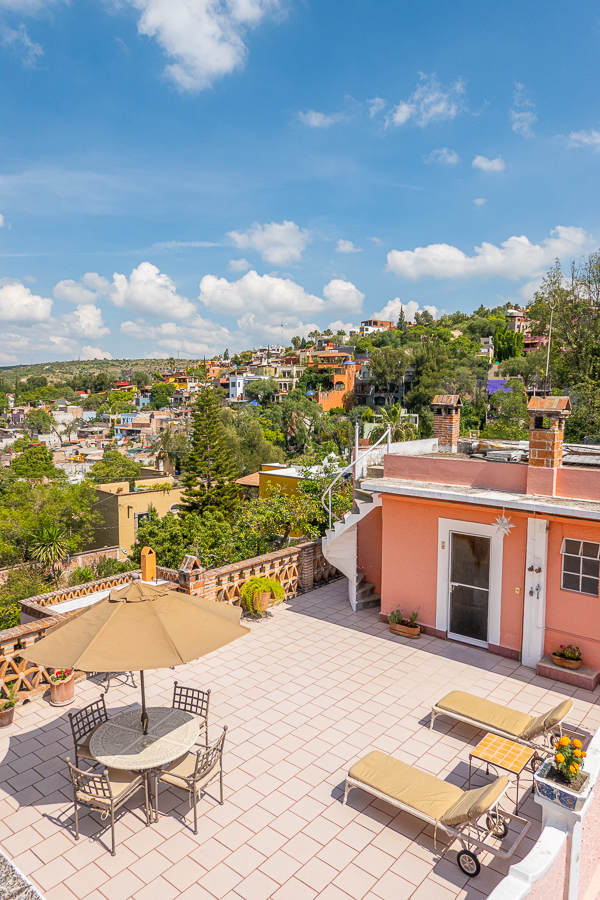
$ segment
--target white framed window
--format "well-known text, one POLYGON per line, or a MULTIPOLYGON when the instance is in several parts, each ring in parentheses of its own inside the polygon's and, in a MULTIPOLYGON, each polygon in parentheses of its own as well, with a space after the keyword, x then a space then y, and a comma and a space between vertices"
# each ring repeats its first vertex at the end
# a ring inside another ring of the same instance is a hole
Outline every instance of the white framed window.
POLYGON ((599 597, 600 570, 600 544, 596 543, 564 538, 562 544, 562 589, 599 597))

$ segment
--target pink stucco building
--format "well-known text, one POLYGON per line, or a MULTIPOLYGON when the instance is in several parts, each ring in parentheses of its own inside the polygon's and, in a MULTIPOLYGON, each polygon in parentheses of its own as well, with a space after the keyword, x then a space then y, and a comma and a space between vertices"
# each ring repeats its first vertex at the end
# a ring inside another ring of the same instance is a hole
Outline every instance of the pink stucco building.
POLYGON ((351 605, 375 605, 380 595, 382 618, 400 606, 406 615, 416 609, 422 629, 439 637, 474 645, 533 666, 563 643, 581 647, 585 666, 600 670, 600 454, 593 447, 564 448, 564 423, 571 410, 568 397, 533 398, 529 403, 530 441, 504 449, 472 444, 468 453, 458 452, 459 397, 445 396, 434 398, 435 440, 394 446, 377 465, 370 465, 358 485, 355 510, 324 539, 325 554, 349 576, 351 605))

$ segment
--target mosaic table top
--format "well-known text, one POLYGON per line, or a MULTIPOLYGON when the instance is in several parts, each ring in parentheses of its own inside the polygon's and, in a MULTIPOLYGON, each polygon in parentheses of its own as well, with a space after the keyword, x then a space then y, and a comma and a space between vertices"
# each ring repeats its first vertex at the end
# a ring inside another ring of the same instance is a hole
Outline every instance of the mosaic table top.
POLYGON ((500 767, 515 774, 520 774, 535 753, 534 749, 529 748, 507 739, 488 733, 471 752, 471 756, 500 767))
POLYGON ((111 768, 138 771, 161 767, 171 762, 184 754, 194 745, 199 733, 199 722, 191 713, 176 709, 157 707, 149 707, 147 711, 149 718, 148 735, 143 736, 139 708, 111 718, 93 734, 90 744, 90 751, 100 763, 111 768))

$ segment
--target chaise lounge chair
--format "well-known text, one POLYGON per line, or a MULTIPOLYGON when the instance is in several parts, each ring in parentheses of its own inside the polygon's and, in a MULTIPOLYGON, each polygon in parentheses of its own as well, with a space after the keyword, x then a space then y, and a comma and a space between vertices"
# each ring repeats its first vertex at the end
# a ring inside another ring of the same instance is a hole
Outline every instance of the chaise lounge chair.
MULTIPOLYGON (((572 699, 566 699, 548 712, 536 717, 461 691, 453 691, 445 696, 432 707, 430 730, 437 715, 445 715, 535 749, 541 749, 539 744, 535 739, 543 736, 549 744, 554 728, 562 735, 561 724, 572 707, 572 699)), ((535 756, 536 764, 539 764, 539 757, 535 756)))
POLYGON ((487 851, 502 858, 507 858, 513 854, 530 828, 530 823, 525 819, 499 810, 498 804, 510 784, 506 775, 481 788, 467 791, 379 751, 372 751, 351 767, 346 778, 343 802, 345 805, 350 788, 359 788, 409 813, 441 830, 452 838, 460 841, 462 848, 457 855, 458 865, 465 874, 472 877, 478 875, 481 867, 473 848, 487 851), (523 826, 512 845, 504 851, 484 841, 490 834, 497 838, 504 838, 508 832, 507 822, 512 820, 523 826), (478 822, 485 816, 485 827, 478 822))

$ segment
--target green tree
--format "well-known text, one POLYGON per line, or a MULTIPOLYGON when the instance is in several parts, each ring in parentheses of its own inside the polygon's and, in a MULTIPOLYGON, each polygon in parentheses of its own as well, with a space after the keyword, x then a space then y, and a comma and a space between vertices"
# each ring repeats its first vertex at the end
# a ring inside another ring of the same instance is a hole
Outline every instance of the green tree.
POLYGON ((185 490, 182 500, 182 508, 188 512, 201 512, 208 508, 218 508, 224 511, 232 511, 237 501, 238 490, 235 481, 237 475, 232 455, 227 445, 225 432, 221 419, 217 391, 208 385, 203 385, 199 390, 194 412, 190 454, 187 459, 182 480, 185 486, 185 490))
POLYGON ((21 608, 18 601, 53 591, 53 585, 47 580, 41 567, 34 565, 29 565, 11 569, 4 584, 0 585, 0 631, 20 625, 20 616, 21 608))
POLYGON ((434 396, 442 392, 444 383, 454 375, 453 361, 449 358, 445 346, 431 343, 420 346, 412 358, 412 364, 414 368, 414 377, 410 391, 407 396, 406 401, 410 409, 420 414, 420 431, 422 436, 427 436, 432 432, 433 418, 431 411, 431 406, 434 396))
POLYGON ((135 487, 135 480, 140 478, 141 470, 141 464, 135 462, 125 455, 114 449, 108 449, 104 451, 102 459, 95 463, 88 474, 88 478, 91 483, 98 485, 128 480, 130 491, 135 487))
POLYGON ((400 383, 406 370, 407 360, 405 352, 401 349, 390 346, 385 346, 372 352, 370 360, 370 380, 379 390, 390 390, 400 383))
POLYGON ((515 357, 521 357, 524 339, 522 334, 511 331, 506 325, 502 327, 497 327, 494 334, 494 348, 496 360, 500 362, 515 357))
POLYGON ((159 382, 153 385, 151 391, 151 398, 150 409, 156 410, 169 407, 169 401, 176 389, 175 384, 159 382))
POLYGON ((65 477, 63 471, 54 466, 52 453, 46 446, 36 446, 25 450, 18 456, 12 459, 9 469, 9 474, 15 477, 27 479, 31 481, 39 481, 43 479, 60 479, 65 477))
POLYGON ((243 475, 251 474, 259 470, 263 463, 276 462, 282 463, 286 460, 283 451, 266 438, 262 425, 257 416, 245 411, 235 416, 231 410, 223 410, 221 417, 224 425, 226 443, 233 457, 238 471, 243 475))
POLYGON ((394 404, 389 404, 377 410, 381 417, 381 423, 376 426, 371 433, 370 438, 373 442, 378 440, 385 432, 390 425, 391 427, 391 442, 398 442, 416 440, 419 436, 417 426, 407 421, 402 421, 402 409, 399 403, 394 404))
POLYGON ((589 378, 583 378, 570 393, 573 411, 566 421, 565 432, 565 437, 567 441, 582 443, 586 437, 591 438, 594 443, 600 443, 600 383, 589 378))
POLYGON ((136 372, 133 376, 131 380, 138 388, 142 388, 150 383, 150 376, 145 372, 140 370, 136 372))
POLYGON ((30 433, 43 434, 47 434, 51 433, 53 425, 53 419, 49 413, 42 409, 33 409, 25 415, 22 425, 23 429, 30 433))
POLYGON ((483 437, 510 440, 528 440, 528 430, 527 395, 523 383, 517 378, 509 379, 505 386, 505 390, 498 390, 492 395, 490 403, 492 420, 486 425, 483 437))
POLYGON ((33 531, 28 539, 28 547, 31 558, 50 571, 53 581, 57 586, 60 579, 61 571, 60 563, 67 557, 69 546, 67 533, 63 526, 57 524, 41 525, 33 531))
POLYGON ((279 383, 273 378, 262 378, 249 382, 245 389, 246 396, 251 400, 255 400, 259 403, 262 404, 273 400, 279 391, 279 383))

